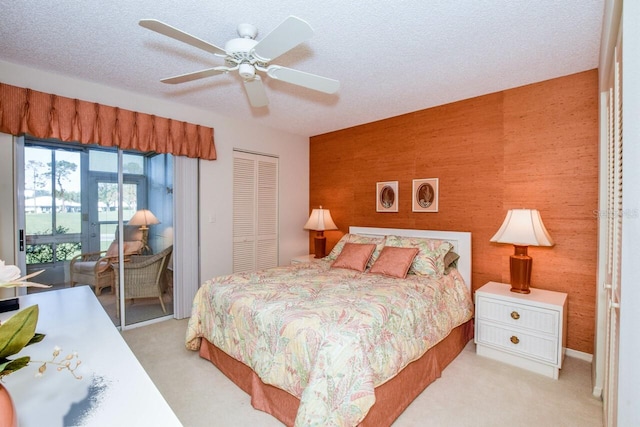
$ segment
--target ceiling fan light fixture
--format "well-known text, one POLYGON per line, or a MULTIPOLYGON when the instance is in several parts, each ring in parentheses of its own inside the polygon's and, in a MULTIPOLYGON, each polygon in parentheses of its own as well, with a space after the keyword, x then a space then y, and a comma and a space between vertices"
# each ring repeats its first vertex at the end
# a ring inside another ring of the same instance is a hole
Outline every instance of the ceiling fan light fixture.
POLYGON ((243 63, 239 65, 239 73, 242 78, 246 80, 250 80, 254 78, 255 76, 255 67, 252 65, 247 63, 243 63))

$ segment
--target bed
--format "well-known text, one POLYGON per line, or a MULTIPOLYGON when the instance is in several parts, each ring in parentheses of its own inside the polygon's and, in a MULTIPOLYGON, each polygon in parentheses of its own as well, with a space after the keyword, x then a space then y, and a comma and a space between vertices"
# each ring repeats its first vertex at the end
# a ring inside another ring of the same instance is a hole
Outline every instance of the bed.
POLYGON ((186 346, 211 362, 250 396, 254 408, 270 413, 288 426, 328 425, 347 426, 389 426, 425 387, 440 376, 442 371, 462 350, 473 335, 471 285, 471 234, 460 232, 352 227, 326 258, 314 262, 218 277, 203 283, 195 297, 186 335, 186 346))

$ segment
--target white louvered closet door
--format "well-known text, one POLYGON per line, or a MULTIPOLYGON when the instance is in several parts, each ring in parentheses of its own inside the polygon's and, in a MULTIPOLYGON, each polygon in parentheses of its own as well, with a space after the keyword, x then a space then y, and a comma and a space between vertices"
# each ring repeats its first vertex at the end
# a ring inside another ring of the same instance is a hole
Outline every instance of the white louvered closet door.
POLYGON ((233 176, 233 273, 244 272, 278 266, 278 158, 239 151, 234 151, 233 176))

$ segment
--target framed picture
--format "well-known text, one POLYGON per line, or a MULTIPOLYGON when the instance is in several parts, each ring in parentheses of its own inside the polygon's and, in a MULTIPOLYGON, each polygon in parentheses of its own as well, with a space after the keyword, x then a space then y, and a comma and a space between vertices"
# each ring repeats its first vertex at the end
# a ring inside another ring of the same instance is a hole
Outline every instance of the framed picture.
POLYGON ((413 180, 413 184, 412 188, 413 194, 412 208, 413 212, 438 212, 438 178, 431 178, 427 179, 419 179, 413 180))
POLYGON ((376 185, 376 212, 398 212, 398 181, 389 181, 387 182, 378 182, 376 185))

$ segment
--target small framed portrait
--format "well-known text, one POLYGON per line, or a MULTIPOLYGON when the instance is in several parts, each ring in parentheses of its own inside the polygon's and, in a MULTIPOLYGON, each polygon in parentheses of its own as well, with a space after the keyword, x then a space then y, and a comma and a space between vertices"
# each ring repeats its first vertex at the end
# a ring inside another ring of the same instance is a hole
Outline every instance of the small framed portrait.
POLYGON ((431 178, 427 179, 419 179, 413 180, 413 187, 412 185, 413 195, 412 208, 413 212, 438 212, 438 178, 431 178))
POLYGON ((387 182, 378 182, 376 185, 376 194, 377 198, 376 203, 376 212, 398 212, 398 181, 389 181, 387 182))

